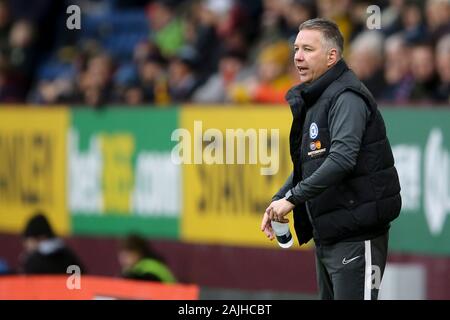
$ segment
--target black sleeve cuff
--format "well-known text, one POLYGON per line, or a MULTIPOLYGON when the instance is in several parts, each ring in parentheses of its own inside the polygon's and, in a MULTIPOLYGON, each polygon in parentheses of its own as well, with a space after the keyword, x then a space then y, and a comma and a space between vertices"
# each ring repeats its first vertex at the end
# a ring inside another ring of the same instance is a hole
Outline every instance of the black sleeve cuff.
POLYGON ((297 203, 296 203, 291 189, 287 191, 285 195, 285 199, 294 205, 297 205, 297 203))

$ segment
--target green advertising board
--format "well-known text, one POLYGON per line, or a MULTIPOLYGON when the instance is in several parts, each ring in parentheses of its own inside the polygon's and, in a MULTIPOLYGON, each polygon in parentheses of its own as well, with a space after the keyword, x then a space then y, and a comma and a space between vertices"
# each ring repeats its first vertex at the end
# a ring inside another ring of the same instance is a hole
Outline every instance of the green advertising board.
POLYGON ((67 140, 67 161, 68 205, 71 215, 72 233, 76 235, 84 234, 101 235, 122 235, 133 232, 157 238, 178 238, 181 190, 180 175, 180 168, 172 163, 171 158, 172 143, 170 137, 177 124, 177 109, 171 108, 165 110, 151 109, 133 109, 124 107, 99 110, 80 108, 73 108, 67 140))
POLYGON ((385 108, 382 111, 386 123, 388 134, 393 150, 397 169, 399 173, 402 191, 402 209, 400 217, 393 222, 390 237, 390 250, 398 252, 438 254, 450 254, 450 222, 447 216, 450 212, 450 110, 441 109, 385 108))

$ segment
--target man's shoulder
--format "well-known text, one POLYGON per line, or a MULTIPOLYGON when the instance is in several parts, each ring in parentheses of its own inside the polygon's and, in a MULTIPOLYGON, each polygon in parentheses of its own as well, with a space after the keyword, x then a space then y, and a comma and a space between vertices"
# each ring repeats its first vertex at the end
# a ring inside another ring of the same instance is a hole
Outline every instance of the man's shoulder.
POLYGON ((339 115, 343 117, 347 117, 354 118, 360 116, 366 119, 370 116, 371 112, 370 108, 362 96, 357 93, 350 90, 346 90, 339 95, 333 104, 330 109, 330 116, 335 116, 339 115))
POLYGON ((336 103, 341 102, 347 102, 345 103, 352 102, 366 105, 366 103, 361 95, 352 90, 345 90, 342 92, 337 96, 336 103))
POLYGON ((369 110, 367 103, 361 95, 351 90, 346 90, 344 91, 338 95, 335 101, 334 106, 341 107, 348 107, 352 108, 357 107, 364 107, 368 109, 369 110))
POLYGON ((323 96, 330 99, 336 99, 336 97, 340 95, 344 92, 350 91, 356 93, 361 91, 363 85, 361 81, 357 78, 353 71, 349 70, 346 70, 325 89, 323 96))

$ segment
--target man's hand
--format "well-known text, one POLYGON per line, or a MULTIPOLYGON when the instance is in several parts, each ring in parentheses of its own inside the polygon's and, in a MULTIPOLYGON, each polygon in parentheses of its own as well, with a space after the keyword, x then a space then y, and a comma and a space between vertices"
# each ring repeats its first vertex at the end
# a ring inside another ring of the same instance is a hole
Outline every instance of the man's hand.
POLYGON ((274 232, 271 226, 271 220, 268 215, 267 210, 264 214, 261 225, 261 231, 264 232, 267 237, 271 240, 272 240, 276 237, 275 236, 274 232))
POLYGON ((266 213, 268 213, 270 219, 278 222, 285 223, 289 222, 289 220, 285 218, 286 215, 291 211, 292 211, 295 206, 290 202, 283 198, 272 202, 266 210, 266 213))
POLYGON ((266 210, 263 217, 261 225, 261 231, 264 232, 269 239, 272 240, 274 239, 274 233, 271 226, 271 221, 275 221, 283 223, 290 222, 285 217, 295 206, 291 203, 285 199, 281 199, 272 202, 266 210))

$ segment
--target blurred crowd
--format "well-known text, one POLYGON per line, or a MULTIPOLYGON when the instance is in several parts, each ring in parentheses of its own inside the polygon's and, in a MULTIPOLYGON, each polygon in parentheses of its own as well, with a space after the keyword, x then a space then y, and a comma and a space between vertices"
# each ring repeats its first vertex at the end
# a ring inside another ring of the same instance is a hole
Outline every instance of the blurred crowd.
POLYGON ((294 67, 292 45, 301 23, 316 16, 328 18, 337 23, 345 39, 344 59, 380 102, 395 105, 406 104, 429 104, 446 106, 450 105, 450 0, 387 0, 381 1, 359 0, 196 0, 88 0, 70 1, 81 8, 81 30, 68 30, 65 26, 68 15, 65 10, 69 3, 47 0, 33 1, 35 16, 25 16, 20 14, 28 3, 23 0, 0 0, 0 102, 7 103, 57 104, 64 103, 93 106, 112 105, 148 105, 163 107, 178 103, 222 104, 283 103, 286 91, 298 82, 297 71, 294 67), (368 29, 367 20, 373 13, 366 10, 371 4, 380 7, 380 29, 368 29))

